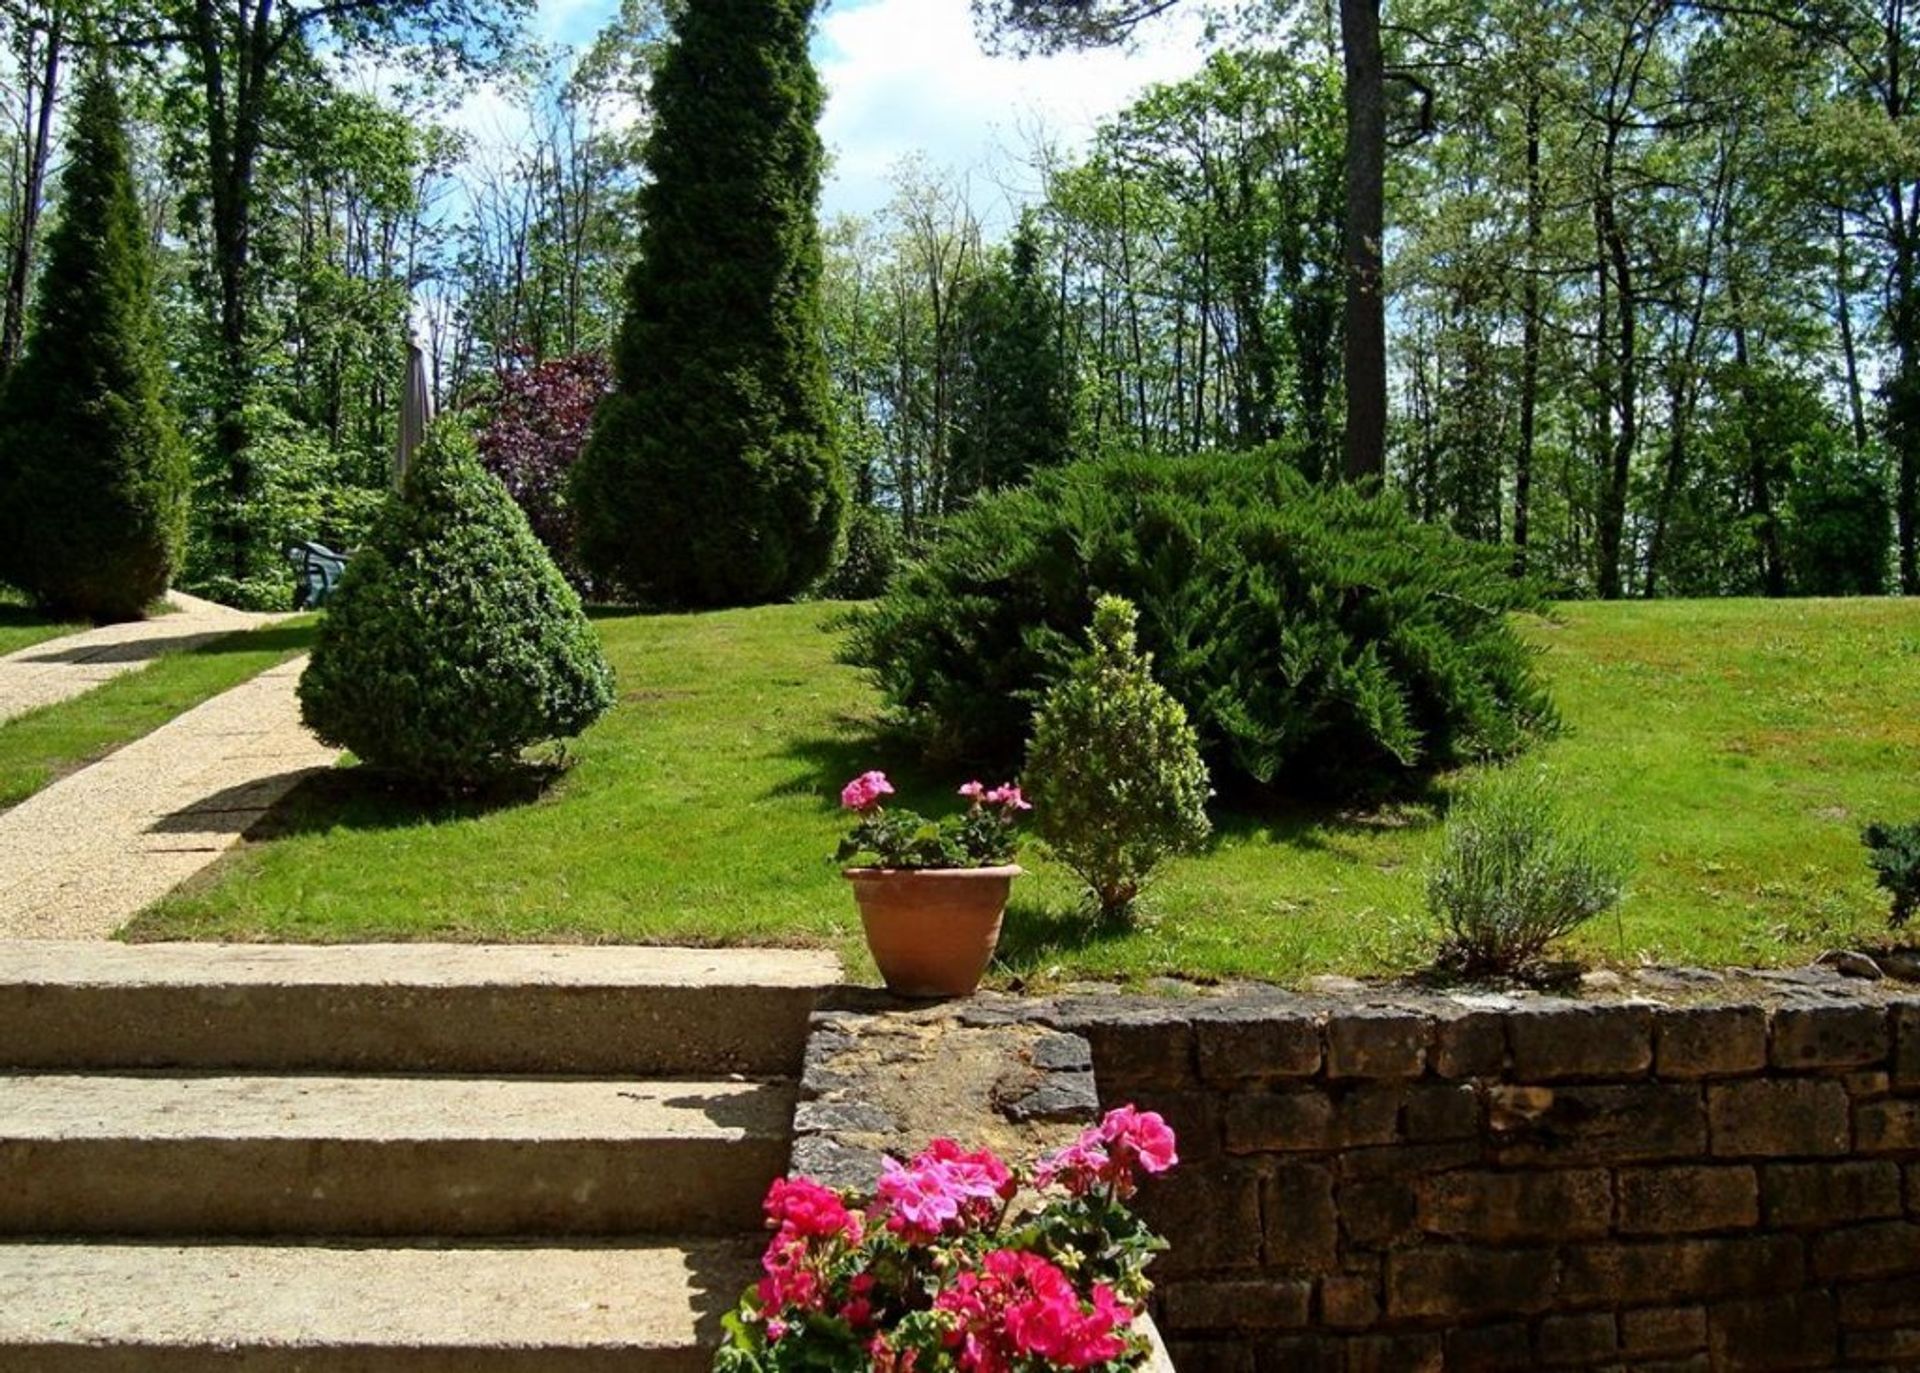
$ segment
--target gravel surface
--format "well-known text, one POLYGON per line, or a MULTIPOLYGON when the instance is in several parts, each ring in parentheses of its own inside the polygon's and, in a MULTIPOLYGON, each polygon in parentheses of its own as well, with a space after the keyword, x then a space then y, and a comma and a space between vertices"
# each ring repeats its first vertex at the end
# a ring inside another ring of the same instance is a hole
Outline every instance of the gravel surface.
POLYGON ((138 912, 217 859, 303 778, 336 762, 338 752, 322 745, 301 725, 295 687, 306 660, 300 657, 213 699, 0 815, 0 938, 67 939, 105 938, 138 912))
POLYGON ((116 676, 145 666, 163 653, 188 650, 233 633, 258 627, 284 617, 238 611, 175 591, 168 596, 176 611, 146 620, 106 626, 33 645, 0 659, 0 723, 85 693, 116 676))

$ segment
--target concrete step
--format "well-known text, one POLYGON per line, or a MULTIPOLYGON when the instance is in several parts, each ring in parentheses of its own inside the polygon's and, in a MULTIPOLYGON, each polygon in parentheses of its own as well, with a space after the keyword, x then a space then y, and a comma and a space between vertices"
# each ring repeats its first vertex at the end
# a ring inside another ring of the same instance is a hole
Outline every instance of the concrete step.
POLYGON ((0 941, 0 1070, 189 1069, 495 1074, 798 1076, 809 1015, 821 990, 840 980, 840 965, 830 954, 801 951, 552 946, 214 946, 0 941))
POLYGON ((363 1246, 83 1243, 0 1244, 0 1373, 173 1373, 244 1368, 249 1373, 691 1373, 707 1368, 720 1335, 718 1321, 751 1279, 755 1247, 737 1242, 685 1241, 642 1245, 363 1246))
POLYGON ((383 1077, 34 1074, 0 1078, 0 1235, 522 1235, 740 1234, 755 1231, 766 1186, 788 1166, 794 1093, 791 1083, 383 1077))

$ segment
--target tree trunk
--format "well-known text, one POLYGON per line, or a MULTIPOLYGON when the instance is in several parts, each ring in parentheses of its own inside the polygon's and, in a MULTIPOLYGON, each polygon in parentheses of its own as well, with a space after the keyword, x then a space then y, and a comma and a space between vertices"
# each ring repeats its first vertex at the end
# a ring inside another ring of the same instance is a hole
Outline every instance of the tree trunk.
POLYGON ((1850 301, 1851 287, 1849 279, 1845 209, 1835 207, 1836 284, 1837 322, 1842 349, 1849 409, 1857 452, 1864 452, 1868 443, 1867 425, 1850 301))
POLYGON ((32 275, 50 149, 53 111, 57 100, 63 50, 61 11, 56 7, 50 24, 39 83, 37 112, 33 107, 34 81, 27 77, 27 108, 23 112, 33 128, 23 180, 19 222, 9 264, 4 319, 0 324, 0 376, 11 369, 19 358, 24 341, 27 298, 32 275))
POLYGON ((1344 348, 1347 401, 1345 468, 1348 480, 1384 476, 1387 408, 1386 336, 1383 267, 1385 153, 1386 147, 1384 60, 1381 45, 1379 0, 1341 0, 1340 9, 1346 79, 1345 101, 1347 118, 1345 255, 1347 269, 1344 348))
POLYGON ((229 91, 222 17, 213 0, 195 0, 192 32, 206 104, 210 202, 216 275, 220 294, 219 377, 213 400, 216 449, 227 472, 225 509, 213 519, 213 537, 234 580, 244 582, 253 576, 255 474, 246 412, 253 382, 249 344, 252 206, 255 169, 264 131, 266 85, 275 49, 273 0, 262 0, 251 14, 241 6, 233 30, 234 88, 229 91))
POLYGON ((1513 537, 1516 573, 1524 576, 1528 570, 1533 469, 1536 441, 1538 389, 1541 349, 1541 317, 1538 251, 1544 220, 1544 193, 1541 176, 1541 99, 1537 87, 1529 90, 1526 108, 1526 169, 1527 189, 1523 291, 1523 329, 1519 408, 1519 435, 1515 463, 1513 537))
MULTIPOLYGON (((1619 599, 1624 595, 1623 554, 1626 510, 1632 460, 1637 444, 1637 383, 1638 379, 1636 282, 1628 246, 1616 212, 1613 181, 1614 164, 1610 145, 1596 202, 1597 228, 1602 257, 1602 273, 1612 278, 1617 335, 1608 364, 1616 425, 1606 457, 1596 531, 1598 591, 1603 599, 1619 599)), ((1609 348, 1604 327, 1601 331, 1602 350, 1609 348)))
POLYGON ((1761 555, 1762 586, 1767 596, 1777 598, 1787 595, 1787 581, 1767 443, 1756 440, 1752 427, 1756 409, 1742 287, 1733 229, 1733 216, 1727 216, 1724 240, 1726 249, 1727 287, 1738 389, 1748 421, 1742 435, 1747 451, 1749 496, 1761 555))

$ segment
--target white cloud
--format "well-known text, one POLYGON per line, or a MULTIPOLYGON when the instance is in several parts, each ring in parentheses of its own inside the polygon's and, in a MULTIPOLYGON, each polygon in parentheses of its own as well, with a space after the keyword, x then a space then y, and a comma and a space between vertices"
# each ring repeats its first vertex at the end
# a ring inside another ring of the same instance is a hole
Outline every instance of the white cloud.
MULTIPOLYGON (((968 0, 834 0, 822 16, 814 53, 829 95, 821 132, 834 158, 822 204, 827 214, 877 212, 890 200, 892 171, 905 159, 922 155, 933 167, 968 175, 978 210, 997 220, 1007 212, 998 188, 1011 181, 1010 199, 1025 200, 1035 192, 1019 164, 1030 132, 1040 129, 1067 150, 1082 148, 1096 125, 1122 108, 1147 85, 1183 78, 1197 69, 1205 50, 1203 8, 1196 0, 1143 27, 1130 47, 1027 58, 988 55, 975 33, 968 0)), ((503 160, 531 134, 529 118, 515 91, 492 82, 470 90, 448 121, 471 137, 479 162, 503 160)), ((584 47, 618 9, 618 0, 540 0, 532 22, 535 33, 551 43, 584 47)), ((375 69, 364 73, 377 88, 402 74, 375 69)))
POLYGON ((963 172, 985 171, 1024 151, 1026 131, 1037 125, 1072 149, 1083 145, 1098 122, 1123 108, 1144 86, 1188 76, 1201 61, 1203 23, 1197 3, 1143 28, 1131 49, 1109 49, 1024 59, 986 54, 974 30, 968 0, 868 0, 827 10, 816 54, 829 95, 822 132, 835 161, 823 202, 828 213, 870 213, 886 205, 890 170, 907 157, 923 153, 933 165, 963 172))

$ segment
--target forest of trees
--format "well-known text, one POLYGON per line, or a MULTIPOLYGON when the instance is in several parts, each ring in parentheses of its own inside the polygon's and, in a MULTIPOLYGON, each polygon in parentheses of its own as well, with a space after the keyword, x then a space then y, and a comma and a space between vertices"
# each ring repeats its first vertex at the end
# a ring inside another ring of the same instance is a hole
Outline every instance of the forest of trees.
MULTIPOLYGON (((1034 194, 1015 206, 977 170, 903 165, 887 211, 826 223, 822 321, 849 491, 918 547, 974 496, 1074 455, 1127 448, 1173 453, 1279 443, 1317 480, 1353 471, 1348 416, 1368 411, 1367 348, 1353 338, 1355 242, 1385 258, 1385 472, 1418 516, 1511 548, 1514 563, 1571 595, 1920 593, 1920 20, 1900 1, 1513 0, 1245 0, 1188 80, 1149 90, 1070 151, 1037 134, 1020 161, 1034 194), (1382 54, 1372 100, 1352 99, 1348 37, 1377 20, 1382 54), (1384 236, 1350 224, 1369 155, 1384 159, 1384 236)), ((610 349, 641 228, 649 85, 666 31, 660 0, 626 0, 596 42, 575 52, 542 52, 526 40, 526 0, 0 0, 2 369, 18 359, 62 158, 71 75, 94 46, 107 52, 133 121, 140 193, 160 260, 165 347, 197 481, 186 583, 216 596, 267 603, 283 593, 277 546, 291 536, 354 543, 384 489, 408 332, 427 344, 445 400, 485 402, 501 374, 610 349), (520 104, 528 131, 515 147, 481 146, 460 134, 454 110, 476 79, 520 104)), ((1009 45, 1115 40, 1176 0, 1075 4, 1084 31, 1050 30, 1047 0, 981 4, 982 31, 1009 45)))

